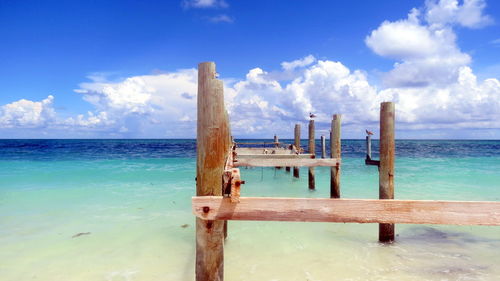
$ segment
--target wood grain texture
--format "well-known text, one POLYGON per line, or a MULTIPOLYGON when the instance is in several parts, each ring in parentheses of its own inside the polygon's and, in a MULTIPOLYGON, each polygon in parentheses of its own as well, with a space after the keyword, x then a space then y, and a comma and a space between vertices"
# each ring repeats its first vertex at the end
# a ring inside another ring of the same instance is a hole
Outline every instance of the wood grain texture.
MULTIPOLYGON (((299 153, 300 151, 300 144, 301 128, 300 124, 295 124, 294 133, 294 144, 295 148, 299 153)), ((293 169, 293 177, 298 178, 299 178, 299 168, 298 166, 294 166, 293 169)))
MULTIPOLYGON (((331 147, 331 158, 336 158, 341 159, 341 114, 334 114, 331 125, 331 139, 330 143, 331 147)), ((330 196, 332 198, 340 198, 340 165, 331 168, 330 196)))
POLYGON ((239 155, 245 155, 249 154, 251 155, 260 154, 264 154, 267 150, 267 154, 293 154, 292 150, 291 149, 281 148, 261 148, 255 148, 237 147, 235 152, 239 155))
POLYGON ((329 158, 325 159, 280 159, 261 158, 263 159, 255 158, 238 158, 238 161, 234 163, 234 167, 240 167, 244 166, 251 167, 262 167, 288 166, 300 167, 311 167, 324 166, 324 167, 340 165, 341 159, 333 159, 329 158))
POLYGON ((241 159, 243 160, 248 159, 314 159, 315 157, 314 155, 310 154, 238 154, 236 158, 237 162, 241 159))
MULTIPOLYGON (((224 107, 223 86, 222 81, 215 79, 216 71, 214 62, 199 63, 198 70, 197 143, 197 173, 196 192, 197 196, 221 196, 223 187, 223 175, 230 144, 230 138, 228 117, 224 107)), ((196 280, 223 280, 223 255, 224 221, 220 220, 211 221, 197 218, 196 223, 196 280)))
MULTIPOLYGON (((380 155, 379 178, 379 199, 394 199, 394 168, 395 146, 395 137, 394 133, 395 127, 395 107, 393 102, 382 102, 380 110, 380 155)), ((395 226, 392 224, 379 224, 379 242, 390 242, 394 240, 395 234, 395 226)))
POLYGON ((400 200, 354 199, 299 198, 246 197, 240 197, 240 203, 231 203, 230 198, 217 197, 193 197, 192 202, 193 213, 201 219, 246 220, 277 221, 328 222, 359 223, 393 223, 416 224, 442 224, 465 225, 500 225, 500 202, 448 201, 400 200))
POLYGON ((232 169, 231 188, 231 197, 230 195, 231 201, 232 203, 236 203, 239 202, 241 186, 242 181, 241 183, 240 171, 238 168, 234 168, 232 169))
POLYGON ((324 135, 322 135, 321 138, 321 158, 326 158, 326 140, 324 135))

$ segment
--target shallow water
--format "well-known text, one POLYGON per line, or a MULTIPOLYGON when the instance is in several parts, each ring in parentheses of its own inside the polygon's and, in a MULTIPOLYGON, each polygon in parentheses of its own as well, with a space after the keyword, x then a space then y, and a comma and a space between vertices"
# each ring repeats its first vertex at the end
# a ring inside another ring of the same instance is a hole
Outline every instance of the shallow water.
MULTIPOLYGON (((195 191, 195 144, 193 140, 15 140, 0 140, 0 273, 0 280, 194 280, 194 217, 191 213, 190 200, 195 191)), ((225 280, 500 280, 500 227, 407 225, 396 225, 397 241, 390 246, 377 243, 377 224, 361 224, 263 222, 231 221, 229 225, 229 235, 225 248, 225 280)), ((500 141, 397 141, 396 199, 500 200, 500 141)), ((316 168, 317 191, 310 192, 307 187, 307 169, 301 169, 301 177, 298 181, 282 170, 256 168, 241 170, 246 183, 243 187, 242 196, 329 197, 329 169, 316 168)), ((349 198, 378 198, 378 175, 375 167, 363 165, 364 142, 343 140, 342 196, 349 198)))

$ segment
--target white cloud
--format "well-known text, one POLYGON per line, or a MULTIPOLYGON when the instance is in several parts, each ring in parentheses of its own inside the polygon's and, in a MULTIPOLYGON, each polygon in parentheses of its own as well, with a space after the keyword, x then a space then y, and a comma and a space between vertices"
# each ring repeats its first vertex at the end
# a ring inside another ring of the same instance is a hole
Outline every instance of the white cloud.
POLYGON ((309 65, 315 62, 316 60, 315 56, 309 55, 301 59, 296 60, 289 62, 282 62, 281 65, 284 70, 289 71, 293 70, 296 68, 304 67, 309 65))
POLYGON ((55 112, 52 106, 54 98, 51 94, 46 99, 36 102, 24 99, 5 105, 0 108, 0 128, 11 128, 15 127, 20 128, 36 128, 45 126, 55 119, 55 112))
POLYGON ((229 6, 226 1, 222 0, 183 0, 181 3, 184 8, 226 8, 229 6))
POLYGON ((213 23, 233 23, 234 21, 234 19, 229 16, 225 14, 221 14, 216 16, 210 17, 208 17, 208 21, 212 22, 213 23))
MULTIPOLYGON (((300 122, 305 125, 310 111, 316 114, 318 134, 327 135, 332 113, 344 113, 343 124, 345 137, 361 137, 366 127, 377 127, 380 101, 396 101, 398 130, 439 130, 440 136, 446 136, 446 130, 464 128, 500 129, 500 83, 497 78, 479 79, 469 66, 472 57, 459 49, 453 28, 457 25, 476 28, 487 23, 489 17, 482 14, 485 4, 481 1, 465 1, 461 6, 455 1, 429 1, 423 9, 412 9, 406 18, 394 22, 385 21, 365 38, 365 43, 378 55, 397 60, 393 69, 384 75, 384 87, 371 85, 364 70, 351 70, 341 62, 329 60, 318 60, 312 55, 282 63, 279 71, 269 71, 259 68, 250 69, 244 79, 225 79, 225 98, 231 121, 232 132, 238 137, 270 137, 276 133, 282 137, 291 136, 293 123, 300 122), (461 18, 462 13, 476 15, 468 21, 461 18)), ((94 107, 93 111, 68 118, 58 118, 52 106, 53 96, 39 102, 20 100, 0 107, 0 127, 5 128, 50 128, 68 133, 85 132, 94 137, 194 137, 196 132, 197 74, 196 68, 172 72, 130 77, 119 81, 109 81, 104 75, 93 75, 75 91, 94 107)))
POLYGON ((397 60, 393 69, 384 75, 383 80, 386 87, 425 87, 435 85, 446 85, 456 81, 461 67, 466 66, 471 63, 471 57, 460 50, 456 43, 456 35, 453 29, 453 25, 459 25, 476 28, 485 25, 490 22, 490 17, 482 14, 485 5, 483 1, 466 1, 460 6, 456 0, 442 0, 438 1, 427 1, 425 7, 421 9, 412 9, 406 19, 392 22, 386 21, 366 37, 365 42, 376 54, 397 60))
POLYGON ((430 25, 437 25, 439 26, 451 24, 457 24, 465 27, 474 28, 479 28, 493 23, 493 19, 488 15, 484 15, 483 11, 486 5, 484 0, 464 0, 461 6, 457 0, 442 0, 438 1, 435 0, 426 2, 427 9, 425 17, 427 21, 430 25))

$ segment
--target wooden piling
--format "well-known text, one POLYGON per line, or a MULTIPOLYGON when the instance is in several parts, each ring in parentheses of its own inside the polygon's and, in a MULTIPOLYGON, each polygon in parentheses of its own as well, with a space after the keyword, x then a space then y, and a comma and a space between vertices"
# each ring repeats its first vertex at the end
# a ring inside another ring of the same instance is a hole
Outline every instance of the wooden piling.
MULTIPOLYGON (((330 142, 331 154, 331 158, 336 158, 341 159, 341 114, 334 114, 331 125, 331 138, 330 142)), ((340 198, 340 165, 331 168, 331 177, 330 198, 340 198)))
MULTIPOLYGON (((295 126, 294 133, 294 143, 295 147, 300 154, 300 130, 301 132, 300 124, 296 124, 295 126)), ((299 178, 299 167, 293 167, 293 175, 295 178, 299 178)))
POLYGON ((369 160, 371 159, 371 135, 367 135, 366 138, 366 159, 369 160))
MULTIPOLYGON (((394 199, 394 168, 395 146, 395 137, 394 133, 395 125, 395 106, 393 102, 382 102, 380 110, 380 155, 379 178, 379 199, 394 199)), ((379 242, 392 242, 394 239, 394 224, 379 224, 379 242)))
MULTIPOLYGON (((212 61, 198 64, 198 90, 197 147, 197 173, 196 196, 222 196, 222 177, 227 156, 230 148, 228 144, 230 140, 228 119, 224 108, 223 87, 222 81, 215 78, 216 74, 215 65, 212 61)), ((197 218, 196 223, 196 281, 215 280, 223 280, 223 256, 224 220, 204 220, 197 218)))
MULTIPOLYGON (((315 155, 315 125, 314 120, 310 120, 308 130, 309 128, 309 140, 308 144, 309 154, 315 155)), ((314 167, 309 167, 308 172, 308 185, 311 190, 315 189, 315 171, 314 167)))
POLYGON ((322 135, 321 138, 321 156, 323 159, 326 158, 326 140, 324 135, 322 135))
POLYGON ((279 140, 277 136, 278 135, 274 135, 274 147, 279 147, 279 140))

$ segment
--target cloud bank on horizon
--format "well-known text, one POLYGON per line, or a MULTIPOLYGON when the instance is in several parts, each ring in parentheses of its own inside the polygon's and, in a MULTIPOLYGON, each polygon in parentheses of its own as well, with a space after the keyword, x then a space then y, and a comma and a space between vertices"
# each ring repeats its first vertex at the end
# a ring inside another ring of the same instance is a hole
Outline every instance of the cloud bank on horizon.
MULTIPOLYGON (((380 85, 371 84, 368 80, 366 71, 350 69, 340 61, 322 60, 310 55, 293 61, 282 62, 280 71, 269 71, 259 68, 250 69, 244 79, 224 79, 226 102, 230 115, 233 134, 238 137, 269 137, 275 133, 282 136, 291 136, 293 123, 306 121, 310 112, 315 112, 319 134, 326 134, 332 113, 344 114, 343 122, 345 137, 361 137, 365 127, 377 128, 380 101, 395 101, 397 110, 397 129, 412 132, 408 136, 418 136, 420 130, 437 130, 432 134, 427 134, 423 137, 450 137, 446 130, 467 129, 500 129, 500 82, 496 77, 479 81, 470 66, 472 60, 471 55, 463 52, 457 44, 457 35, 454 29, 458 27, 476 29, 493 23, 493 19, 484 13, 485 2, 480 0, 468 0, 461 4, 454 0, 426 1, 425 7, 412 9, 405 18, 395 21, 384 21, 364 38, 365 43, 375 54, 395 61, 392 70, 382 74, 380 85)), ((37 130, 49 136, 88 137, 151 137, 155 138, 194 137, 196 133, 196 114, 197 70, 193 68, 171 72, 129 77, 121 81, 108 81, 105 76, 91 76, 89 82, 81 83, 75 91, 95 109, 85 114, 69 117, 60 117, 53 105, 55 97, 51 95, 41 101, 31 101, 22 99, 0 107, 0 130, 37 130)), ((198 1, 184 1, 186 6, 202 8, 216 5, 222 7, 228 4, 224 1, 198 1)))

